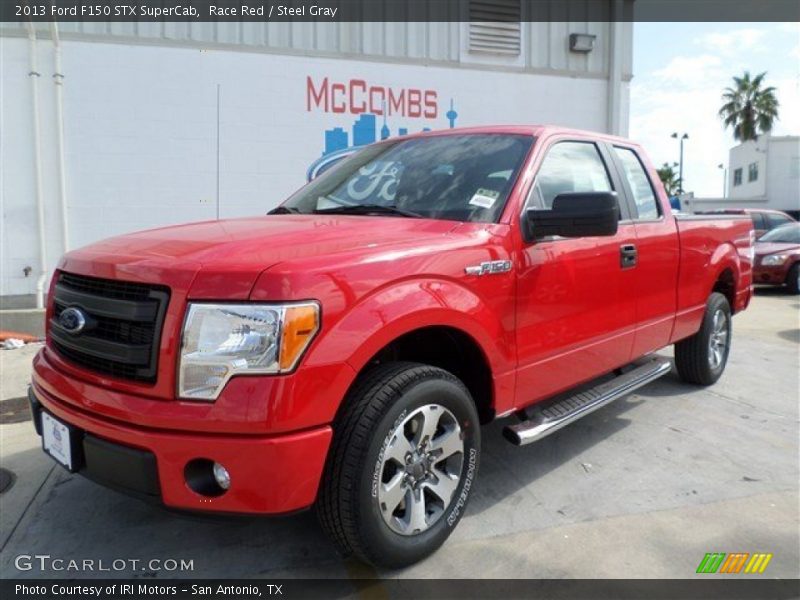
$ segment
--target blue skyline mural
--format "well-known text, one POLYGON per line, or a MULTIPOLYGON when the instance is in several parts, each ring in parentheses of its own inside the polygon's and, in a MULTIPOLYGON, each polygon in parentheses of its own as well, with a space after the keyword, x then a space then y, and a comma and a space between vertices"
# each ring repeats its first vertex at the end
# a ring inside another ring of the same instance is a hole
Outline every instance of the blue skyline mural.
MULTIPOLYGON (((384 114, 379 116, 373 113, 363 113, 353 122, 350 133, 344 127, 333 127, 324 131, 324 149, 320 157, 307 168, 306 178, 310 181, 351 154, 359 147, 392 137, 392 131, 389 125, 384 104, 384 114), (381 120, 380 130, 378 128, 378 122, 380 116, 381 120)), ((444 115, 448 122, 450 128, 454 128, 459 114, 455 110, 453 98, 451 99, 449 109, 444 115)), ((395 136, 404 136, 409 134, 409 127, 398 127, 395 136)), ((431 127, 422 127, 421 132, 431 131, 431 127)))
MULTIPOLYGON (((373 143, 379 139, 384 140, 393 136, 388 123, 385 108, 380 132, 377 128, 379 116, 373 113, 365 113, 360 115, 358 119, 353 122, 352 129, 352 138, 343 127, 335 127, 324 131, 324 148, 322 156, 373 143)), ((458 114, 455 109, 453 99, 450 99, 450 109, 445 114, 450 128, 454 128, 458 114)), ((396 134, 398 136, 408 135, 409 131, 408 127, 399 127, 396 134)), ((431 127, 423 127, 421 131, 430 131, 431 127)))

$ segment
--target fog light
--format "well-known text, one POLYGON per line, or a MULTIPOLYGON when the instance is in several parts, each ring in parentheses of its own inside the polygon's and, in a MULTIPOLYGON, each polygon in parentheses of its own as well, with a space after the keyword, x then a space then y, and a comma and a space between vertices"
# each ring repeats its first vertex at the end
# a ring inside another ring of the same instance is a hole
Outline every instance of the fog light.
POLYGON ((197 458, 188 462, 184 469, 184 475, 187 486, 193 491, 203 496, 210 497, 219 497, 226 493, 230 485, 230 476, 227 470, 221 464, 206 458, 197 458))
POLYGON ((226 468, 222 465, 220 463, 214 462, 213 467, 213 474, 216 481, 219 486, 224 490, 228 490, 230 486, 230 476, 226 468))

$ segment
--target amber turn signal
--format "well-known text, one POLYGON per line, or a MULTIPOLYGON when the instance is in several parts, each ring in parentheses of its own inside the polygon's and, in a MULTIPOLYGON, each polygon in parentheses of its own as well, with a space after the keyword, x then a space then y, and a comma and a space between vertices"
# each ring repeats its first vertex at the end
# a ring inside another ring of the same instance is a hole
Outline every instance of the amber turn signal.
POLYGON ((283 331, 279 362, 280 372, 292 369, 299 358, 319 329, 318 307, 314 305, 287 306, 284 318, 283 331))

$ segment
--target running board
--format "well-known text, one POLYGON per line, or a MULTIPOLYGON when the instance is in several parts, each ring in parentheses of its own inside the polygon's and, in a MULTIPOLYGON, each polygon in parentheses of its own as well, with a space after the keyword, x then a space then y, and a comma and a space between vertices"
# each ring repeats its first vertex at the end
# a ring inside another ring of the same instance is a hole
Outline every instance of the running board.
POLYGON ((524 445, 537 441, 596 410, 667 374, 671 369, 671 361, 662 357, 653 357, 646 360, 631 370, 597 386, 540 408, 536 406, 530 409, 529 418, 517 424, 508 426, 503 431, 504 436, 515 445, 524 445))

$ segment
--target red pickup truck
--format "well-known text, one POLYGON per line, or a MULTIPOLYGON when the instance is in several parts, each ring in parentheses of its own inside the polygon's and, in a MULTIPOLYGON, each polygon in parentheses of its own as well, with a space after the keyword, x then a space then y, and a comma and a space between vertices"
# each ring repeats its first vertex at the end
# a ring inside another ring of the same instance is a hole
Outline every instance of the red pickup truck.
POLYGON ((708 386, 723 374, 731 342, 731 315, 746 308, 751 296, 753 249, 752 222, 745 216, 676 216, 644 151, 626 139, 551 127, 521 126, 452 130, 387 140, 368 146, 309 183, 267 216, 189 224, 115 237, 69 253, 61 261, 50 285, 46 345, 35 359, 30 401, 44 450, 68 469, 104 484, 179 509, 236 513, 284 514, 316 505, 322 526, 343 550, 375 564, 398 566, 416 561, 439 548, 462 517, 479 468, 481 423, 509 416, 505 434, 515 444, 531 443, 671 370, 672 362, 651 353, 674 343, 676 372, 687 382, 708 386))

